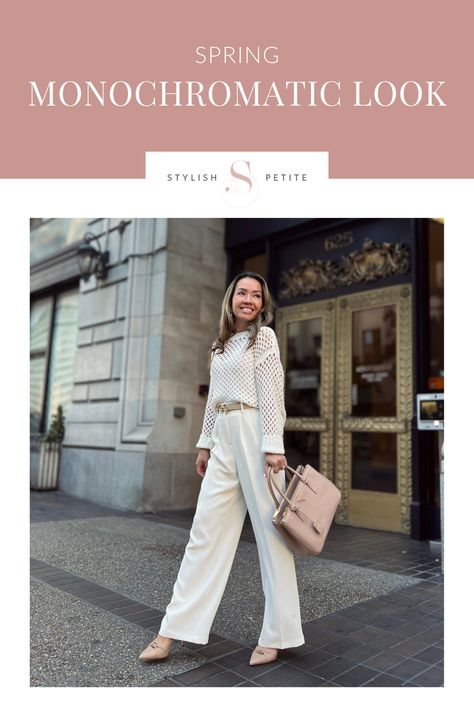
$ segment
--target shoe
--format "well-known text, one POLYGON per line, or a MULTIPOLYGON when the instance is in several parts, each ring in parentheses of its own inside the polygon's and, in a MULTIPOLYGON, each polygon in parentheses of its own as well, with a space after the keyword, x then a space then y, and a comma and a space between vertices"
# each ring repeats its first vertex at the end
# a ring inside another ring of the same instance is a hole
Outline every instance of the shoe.
POLYGON ((253 652, 249 662, 249 666, 258 665, 270 663, 276 660, 278 655, 278 649, 272 648, 263 647, 258 645, 253 652))
POLYGON ((165 659, 169 654, 169 650, 171 646, 172 640, 168 643, 162 642, 160 645, 157 640, 164 639, 158 635, 143 651, 138 658, 143 661, 152 661, 165 659))

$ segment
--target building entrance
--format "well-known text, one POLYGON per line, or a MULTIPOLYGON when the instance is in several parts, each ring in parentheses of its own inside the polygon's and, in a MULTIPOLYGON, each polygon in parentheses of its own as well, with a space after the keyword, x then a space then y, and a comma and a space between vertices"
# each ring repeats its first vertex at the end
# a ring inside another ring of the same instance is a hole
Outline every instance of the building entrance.
POLYGON ((286 375, 286 400, 287 420, 285 428, 286 454, 290 465, 311 463, 341 488, 342 497, 336 521, 351 525, 410 534, 412 381, 412 295, 409 283, 395 286, 280 308, 277 314, 276 330, 286 375))

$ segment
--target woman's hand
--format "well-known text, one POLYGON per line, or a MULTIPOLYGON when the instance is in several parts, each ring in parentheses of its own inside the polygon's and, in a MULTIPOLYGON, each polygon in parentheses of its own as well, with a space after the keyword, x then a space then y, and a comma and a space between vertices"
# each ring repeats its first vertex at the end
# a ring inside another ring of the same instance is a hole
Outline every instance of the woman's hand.
POLYGON ((195 463, 196 472, 199 476, 204 477, 207 468, 208 462, 210 455, 210 449, 199 449, 199 453, 195 463))
POLYGON ((287 466, 287 462, 286 458, 284 454, 265 453, 265 476, 267 475, 268 467, 271 466, 274 473, 278 473, 279 471, 283 469, 287 466))

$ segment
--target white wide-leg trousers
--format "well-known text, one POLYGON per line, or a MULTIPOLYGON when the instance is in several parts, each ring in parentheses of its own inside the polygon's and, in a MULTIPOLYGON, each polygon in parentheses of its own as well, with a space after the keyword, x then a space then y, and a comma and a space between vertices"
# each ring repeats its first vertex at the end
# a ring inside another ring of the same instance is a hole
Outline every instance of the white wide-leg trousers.
MULTIPOLYGON (((205 645, 208 641, 210 630, 228 579, 248 507, 257 544, 265 602, 264 620, 258 643, 263 646, 283 649, 304 644, 294 560, 293 554, 272 524, 274 506, 264 474, 264 454, 260 452, 260 414, 258 408, 228 411, 217 416, 212 436, 214 444, 202 484, 188 542, 173 591, 172 599, 167 607, 159 632, 163 636, 205 645)), ((280 472, 280 485, 284 485, 284 472, 280 472)), ((249 580, 249 585, 256 585, 256 581, 249 580)))

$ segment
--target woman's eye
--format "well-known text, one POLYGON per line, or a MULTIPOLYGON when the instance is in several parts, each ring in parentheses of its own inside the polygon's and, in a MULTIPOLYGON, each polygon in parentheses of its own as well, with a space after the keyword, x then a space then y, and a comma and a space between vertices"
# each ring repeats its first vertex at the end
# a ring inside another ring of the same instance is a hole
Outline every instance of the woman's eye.
MULTIPOLYGON (((246 292, 244 291, 239 291, 235 293, 239 296, 246 296, 246 292)), ((255 293, 251 296, 254 298, 262 298, 262 295, 259 293, 255 293)))

